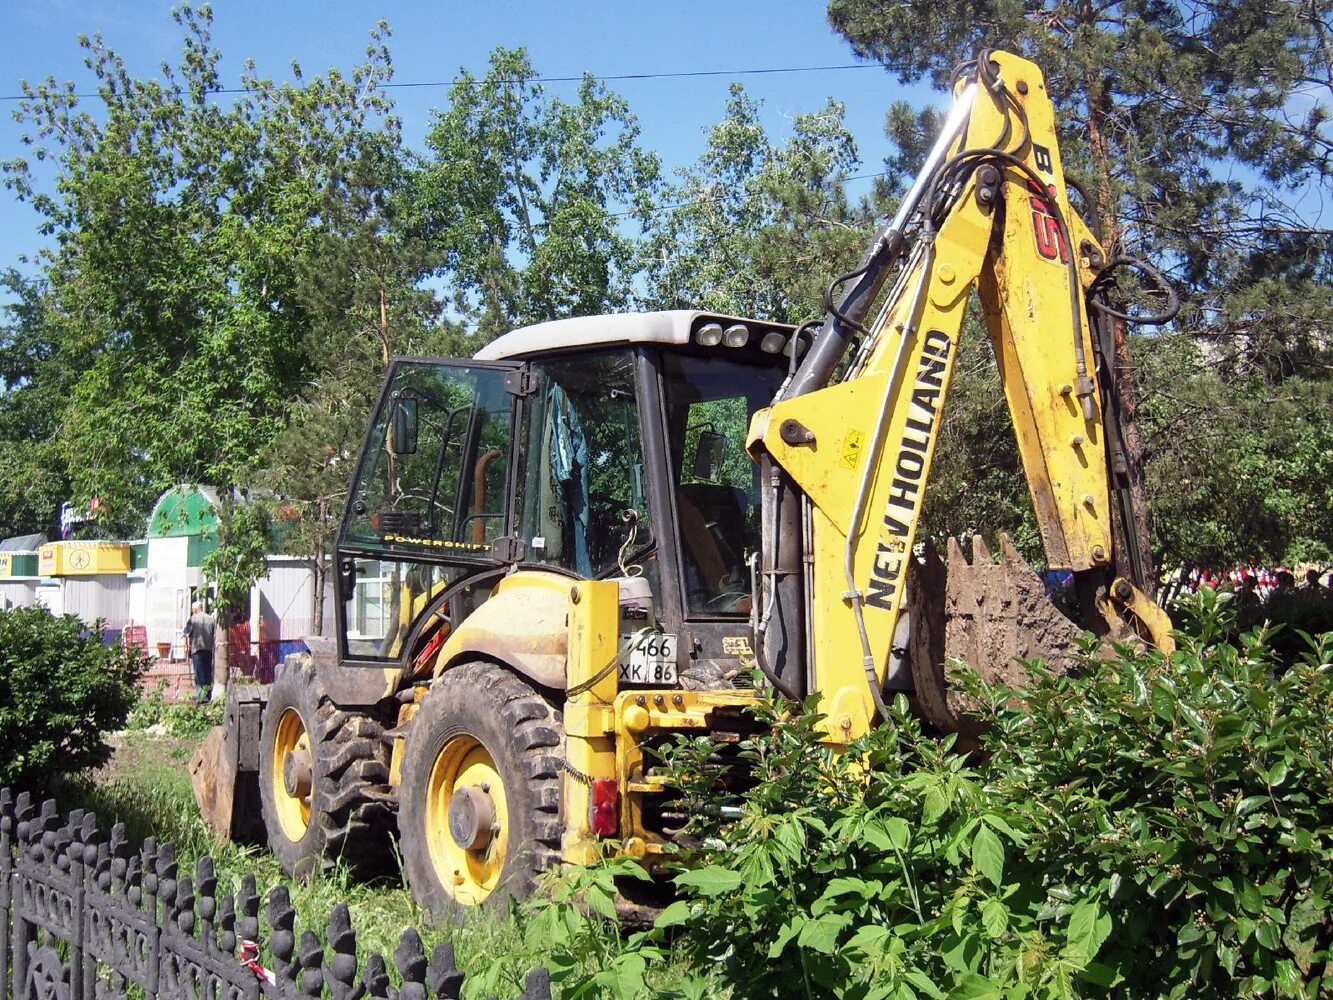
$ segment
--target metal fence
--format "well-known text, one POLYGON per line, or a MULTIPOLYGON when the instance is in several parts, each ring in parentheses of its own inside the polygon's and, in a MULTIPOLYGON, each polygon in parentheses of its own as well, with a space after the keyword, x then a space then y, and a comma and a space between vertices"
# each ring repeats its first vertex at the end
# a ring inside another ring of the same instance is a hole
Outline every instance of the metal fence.
MULTIPOLYGON (((405 928, 390 963, 379 953, 360 956, 346 903, 335 905, 322 932, 295 926, 296 915, 286 886, 275 887, 262 902, 253 876, 245 876, 239 893, 219 893, 213 858, 200 857, 192 875, 179 873, 174 845, 147 840, 135 850, 127 842, 123 824, 102 835, 93 814, 77 809, 61 817, 53 800, 38 805, 27 795, 0 788, 0 997, 18 1000, 109 1000, 132 997, 201 1000, 257 1000, 261 997, 414 1000, 459 998, 464 980, 449 943, 440 944, 428 959, 416 929, 405 928)), ((551 1000, 548 970, 538 969, 527 975, 525 992, 516 1000, 551 1000)))

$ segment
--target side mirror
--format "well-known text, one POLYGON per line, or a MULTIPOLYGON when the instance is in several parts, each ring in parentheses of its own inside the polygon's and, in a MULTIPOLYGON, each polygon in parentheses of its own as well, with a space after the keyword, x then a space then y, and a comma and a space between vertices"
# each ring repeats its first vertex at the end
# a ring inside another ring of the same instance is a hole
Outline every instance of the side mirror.
POLYGON ((391 454, 400 455, 414 454, 417 449, 418 401, 414 398, 400 398, 395 401, 390 427, 390 431, 386 447, 391 454))
POLYGON ((701 430, 697 439, 693 473, 695 479, 708 482, 717 482, 721 475, 726 448, 726 439, 719 433, 712 430, 701 430))

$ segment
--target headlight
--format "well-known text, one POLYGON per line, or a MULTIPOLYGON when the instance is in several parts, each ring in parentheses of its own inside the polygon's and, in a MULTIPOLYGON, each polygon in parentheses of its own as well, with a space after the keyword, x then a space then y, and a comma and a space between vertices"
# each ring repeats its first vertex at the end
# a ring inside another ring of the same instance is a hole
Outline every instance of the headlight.
POLYGON ((698 329, 695 336, 695 340, 699 345, 707 347, 717 346, 723 340, 723 328, 718 322, 709 322, 698 329))
POLYGON ((726 346, 735 348, 743 347, 748 343, 749 337, 749 330, 744 324, 734 324, 727 328, 723 336, 723 341, 726 346))

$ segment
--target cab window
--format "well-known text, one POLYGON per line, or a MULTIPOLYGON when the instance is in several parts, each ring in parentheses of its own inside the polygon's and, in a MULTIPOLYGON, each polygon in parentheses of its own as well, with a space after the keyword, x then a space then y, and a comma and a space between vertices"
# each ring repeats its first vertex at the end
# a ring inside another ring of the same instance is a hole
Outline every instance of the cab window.
POLYGON ((358 546, 420 551, 485 559, 492 541, 504 533, 509 459, 512 442, 512 397, 505 388, 506 371, 452 363, 399 363, 369 438, 364 461, 355 489, 344 540, 358 546))
POLYGON ((758 469, 744 449, 750 420, 755 411, 770 404, 785 374, 782 368, 760 366, 727 359, 664 352, 662 367, 674 488, 681 541, 682 566, 687 611, 700 616, 723 616, 749 613, 751 597, 749 557, 759 549, 760 529, 758 469))
POLYGON ((635 358, 631 351, 617 350, 533 364, 538 390, 527 400, 526 463, 522 492, 520 533, 526 545, 526 561, 556 565, 585 577, 597 577, 617 568, 622 554, 629 560, 651 543, 634 376, 635 358))
POLYGON ((345 654, 352 659, 399 659, 413 626, 425 610, 448 586, 461 578, 465 572, 464 567, 389 559, 355 558, 352 585, 345 608, 345 654))

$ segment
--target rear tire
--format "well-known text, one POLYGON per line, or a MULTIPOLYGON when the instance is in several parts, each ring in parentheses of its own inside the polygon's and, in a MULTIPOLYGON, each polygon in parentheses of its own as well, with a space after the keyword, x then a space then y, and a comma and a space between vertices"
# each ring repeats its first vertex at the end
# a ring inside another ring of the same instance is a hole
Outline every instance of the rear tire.
POLYGON ((304 655, 280 665, 265 707, 261 730, 259 781, 262 813, 270 849, 286 873, 302 879, 345 862, 360 876, 383 874, 391 864, 392 815, 391 798, 387 785, 389 760, 380 720, 368 713, 339 709, 323 693, 310 658, 304 655))
POLYGON ((532 687, 508 670, 490 663, 472 662, 452 667, 434 684, 410 725, 403 756, 398 815, 403 866, 413 898, 436 919, 459 915, 476 906, 496 906, 508 899, 524 899, 533 892, 540 872, 558 863, 561 828, 559 811, 563 737, 559 715, 532 687))

